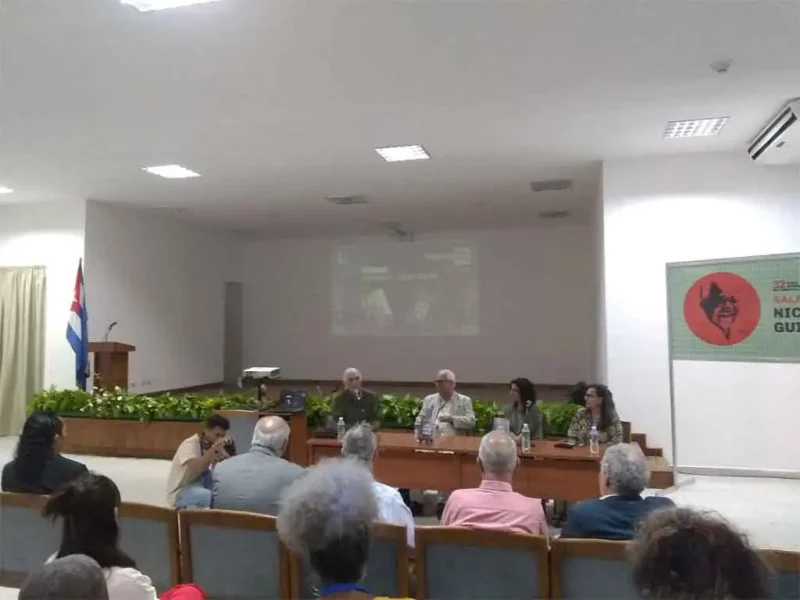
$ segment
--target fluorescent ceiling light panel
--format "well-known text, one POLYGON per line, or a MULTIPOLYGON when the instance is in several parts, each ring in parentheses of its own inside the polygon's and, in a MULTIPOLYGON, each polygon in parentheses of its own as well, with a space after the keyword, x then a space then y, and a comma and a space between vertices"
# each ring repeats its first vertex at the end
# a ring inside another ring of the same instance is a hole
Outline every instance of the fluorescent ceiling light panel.
POLYGON ((716 117, 714 118, 708 118, 692 120, 674 121, 669 122, 663 134, 663 139, 671 139, 693 137, 704 137, 717 135, 729 120, 729 117, 716 117))
POLYGON ((129 5, 143 12, 153 11, 176 8, 199 4, 214 2, 219 0, 121 0, 122 4, 129 5))
POLYGON ((409 146, 404 146, 377 148, 376 151, 383 157, 386 162, 394 162, 416 160, 425 160, 431 158, 421 145, 411 145, 409 146))
POLYGON ((10 188, 4 186, 0 186, 0 194, 5 194, 12 193, 14 190, 10 188))
POLYGON ((142 169, 148 172, 168 179, 182 179, 195 177, 199 177, 200 174, 179 165, 173 164, 171 165, 165 165, 146 167, 142 169))

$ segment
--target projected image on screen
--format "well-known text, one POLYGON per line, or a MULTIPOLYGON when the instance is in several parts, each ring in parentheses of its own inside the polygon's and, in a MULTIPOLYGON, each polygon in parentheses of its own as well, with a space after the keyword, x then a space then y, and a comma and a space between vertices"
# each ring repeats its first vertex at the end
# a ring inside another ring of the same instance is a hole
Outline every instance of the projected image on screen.
POLYGON ((404 242, 392 244, 338 247, 332 257, 332 334, 344 336, 459 336, 478 335, 478 299, 477 268, 474 248, 464 243, 404 242))

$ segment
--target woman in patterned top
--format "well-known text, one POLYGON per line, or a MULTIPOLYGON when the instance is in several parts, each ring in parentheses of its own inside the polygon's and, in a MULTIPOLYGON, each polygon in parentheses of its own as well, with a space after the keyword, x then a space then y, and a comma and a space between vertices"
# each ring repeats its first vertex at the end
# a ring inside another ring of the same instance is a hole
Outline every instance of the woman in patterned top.
POLYGON ((590 432, 593 424, 597 427, 600 442, 610 445, 621 443, 623 435, 622 425, 614 405, 612 393, 607 386, 600 384, 593 384, 587 388, 585 396, 585 408, 581 408, 575 413, 568 429, 567 438, 581 446, 588 444, 590 432))

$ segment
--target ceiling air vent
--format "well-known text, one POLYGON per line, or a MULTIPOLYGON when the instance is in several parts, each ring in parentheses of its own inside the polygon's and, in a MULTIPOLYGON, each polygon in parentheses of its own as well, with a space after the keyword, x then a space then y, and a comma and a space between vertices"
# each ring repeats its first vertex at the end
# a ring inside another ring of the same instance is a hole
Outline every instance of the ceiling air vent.
POLYGON ((548 180, 543 180, 531 182, 530 187, 534 193, 556 191, 569 191, 572 187, 573 181, 570 179, 552 179, 548 180))
POLYGON ((359 195, 351 195, 347 196, 338 196, 326 197, 326 200, 331 203, 344 206, 365 204, 369 201, 363 196, 359 195))
POLYGON ((539 213, 539 217, 542 219, 563 219, 568 217, 572 214, 568 211, 564 210, 552 210, 548 211, 544 211, 539 213))

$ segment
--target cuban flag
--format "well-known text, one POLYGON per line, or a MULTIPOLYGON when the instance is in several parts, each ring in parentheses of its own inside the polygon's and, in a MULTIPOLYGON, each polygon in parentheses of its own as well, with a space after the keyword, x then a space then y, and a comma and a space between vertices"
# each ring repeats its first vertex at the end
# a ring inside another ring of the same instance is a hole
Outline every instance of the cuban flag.
POLYGON ((73 297, 67 329, 67 339, 75 354, 75 366, 76 386, 82 390, 86 390, 89 367, 88 360, 88 317, 86 308, 84 280, 81 261, 79 261, 73 297))

